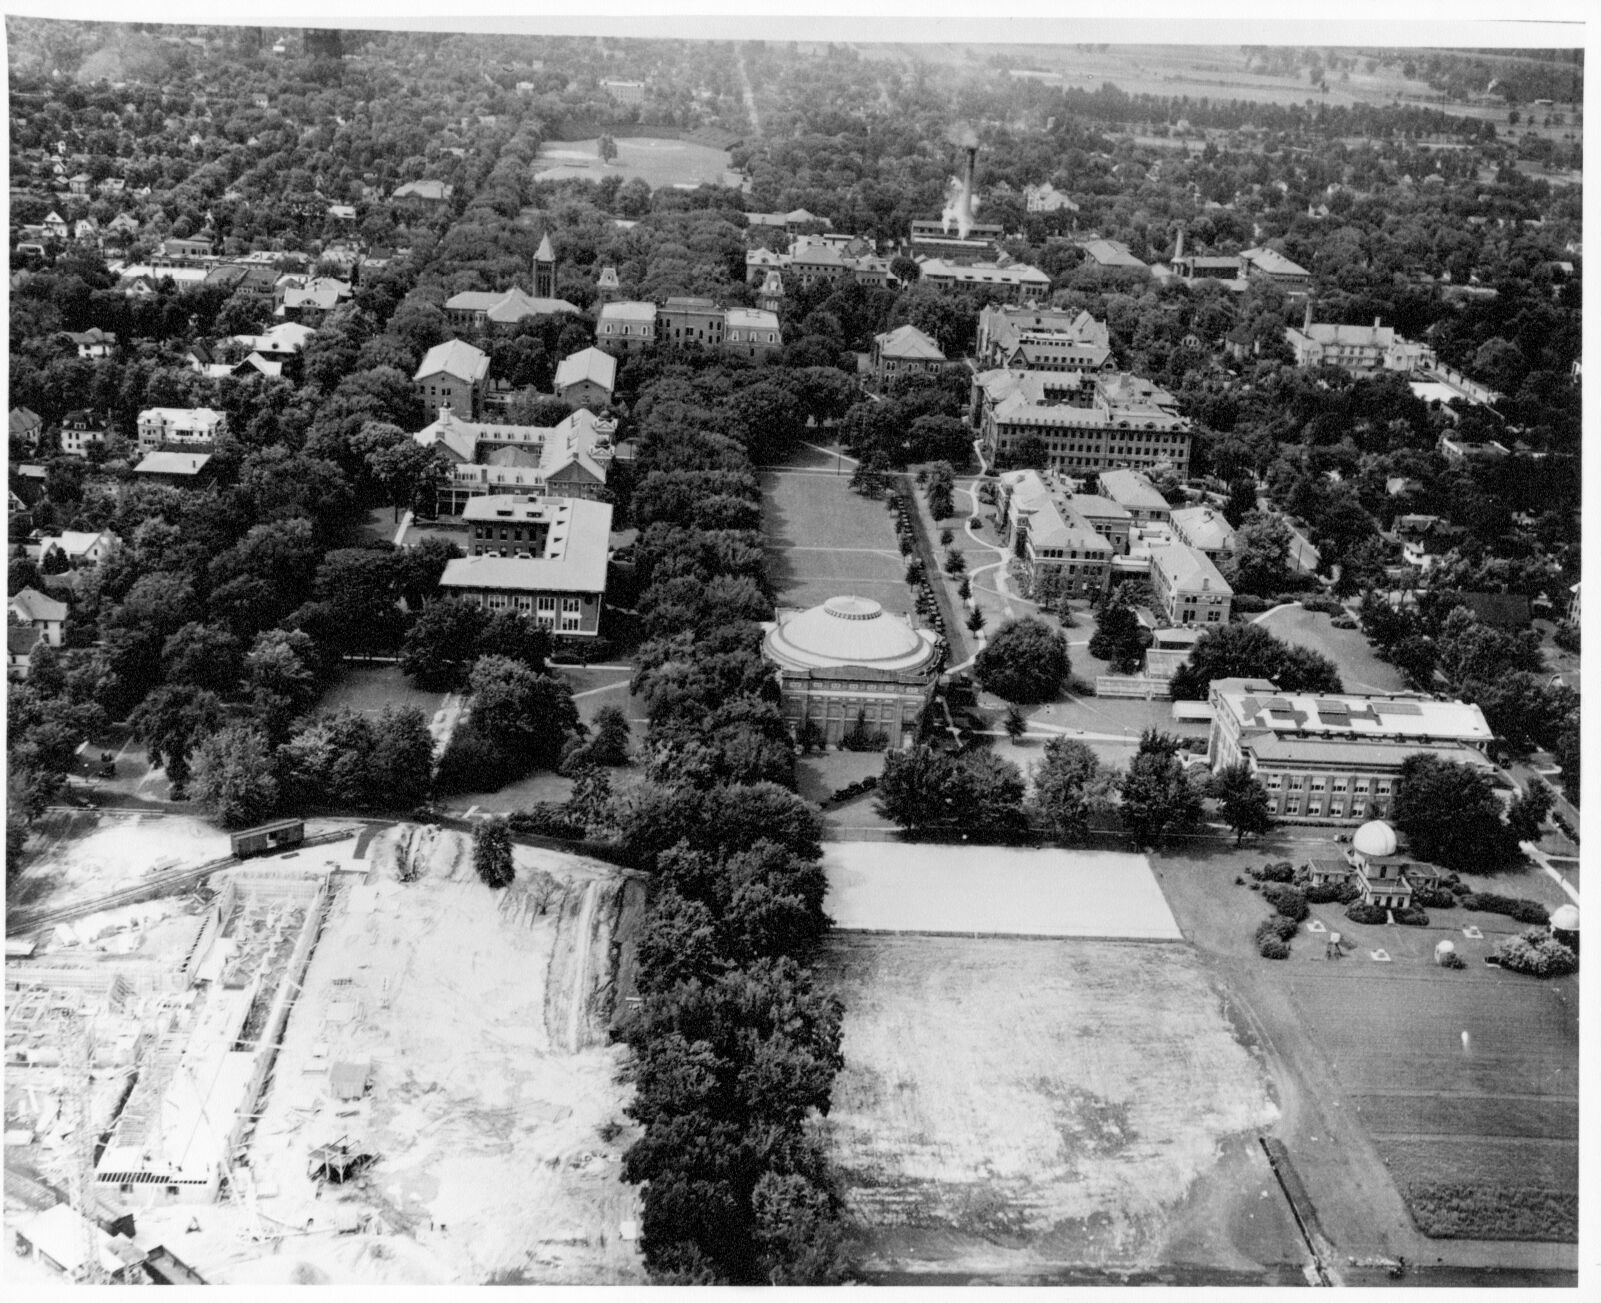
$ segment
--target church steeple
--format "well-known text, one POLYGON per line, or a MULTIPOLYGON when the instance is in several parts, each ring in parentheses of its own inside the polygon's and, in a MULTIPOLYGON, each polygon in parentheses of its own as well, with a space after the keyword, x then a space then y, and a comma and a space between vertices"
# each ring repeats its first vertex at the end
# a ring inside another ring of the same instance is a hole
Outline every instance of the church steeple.
POLYGON ((556 260, 553 247, 547 231, 542 237, 534 258, 534 296, 542 298, 556 298, 556 260))

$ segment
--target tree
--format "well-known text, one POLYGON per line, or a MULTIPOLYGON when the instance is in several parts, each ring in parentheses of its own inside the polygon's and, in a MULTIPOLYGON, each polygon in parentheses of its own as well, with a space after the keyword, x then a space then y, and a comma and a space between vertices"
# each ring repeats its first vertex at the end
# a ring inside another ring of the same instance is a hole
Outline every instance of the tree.
POLYGON ((966 626, 971 633, 978 635, 984 628, 987 621, 982 608, 975 606, 968 616, 966 622, 966 626))
POLYGON ((1410 755, 1402 764, 1391 806, 1391 820, 1407 839, 1413 856, 1455 871, 1482 871, 1499 868, 1517 857, 1516 838, 1502 818, 1500 801, 1488 779, 1475 769, 1428 754, 1410 755))
POLYGON ((475 869, 482 881, 492 889, 498 890, 512 885, 516 876, 512 853, 512 843, 508 821, 503 817, 482 819, 473 830, 473 856, 475 869))
POLYGON ((227 827, 241 827, 256 823, 271 813, 279 797, 265 736, 256 728, 247 724, 234 724, 208 735, 200 745, 194 759, 193 793, 211 816, 227 827))
POLYGON ((592 736, 588 745, 589 758, 595 764, 615 766, 627 764, 629 759, 630 728, 627 716, 623 710, 616 706, 608 705, 598 710, 592 723, 592 736))
POLYGON ((1270 830, 1273 825, 1270 797, 1265 786, 1251 771, 1248 764, 1242 761, 1220 769, 1211 780, 1210 795, 1219 802, 1219 810, 1224 820, 1236 832, 1236 845, 1240 845, 1246 836, 1258 836, 1270 830))
POLYGON ((1344 690, 1335 664, 1321 654, 1283 642, 1259 624, 1230 624, 1206 629, 1197 641, 1187 662, 1176 671, 1172 680, 1173 698, 1181 700, 1206 700, 1213 679, 1234 678, 1266 679, 1274 683, 1280 691, 1337 694, 1344 690))
POLYGON ((1014 840, 1026 827, 1022 805, 1024 788, 1021 772, 1012 764, 984 749, 949 753, 924 744, 907 751, 889 753, 877 788, 877 811, 916 836, 939 839, 1014 840))
POLYGON ((1018 704, 1034 704, 1054 700, 1071 671, 1066 640, 1060 632, 1036 617, 1030 616, 1004 624, 975 659, 974 674, 983 688, 1018 704))
POLYGON ((1027 730, 1027 721, 1021 710, 1017 705, 1013 704, 1009 708, 1004 719, 1004 728, 1009 738, 1016 744, 1025 734, 1027 730))
POLYGON ((1507 813, 1507 824, 1520 841, 1539 841, 1541 826, 1554 805, 1554 795, 1551 788, 1541 779, 1535 778, 1530 780, 1526 790, 1515 797, 1507 813))
POLYGON ((315 666, 317 658, 315 643, 309 634, 299 630, 269 629, 258 635, 245 659, 245 687, 258 716, 270 738, 280 738, 292 720, 310 705, 317 693, 315 666))
POLYGON ((1257 596, 1271 596, 1283 590, 1289 579, 1290 529, 1282 518, 1254 512, 1246 516, 1236 533, 1235 550, 1226 566, 1226 576, 1235 591, 1257 596))
POLYGON ((479 645, 486 621, 484 611, 474 604, 454 599, 443 599, 429 603, 412 623, 402 644, 399 663, 402 670, 420 686, 432 690, 443 690, 455 688, 479 653, 479 645))
POLYGON ((1243 476, 1230 481, 1228 498, 1223 509, 1224 518, 1232 526, 1238 529, 1249 515, 1257 509, 1257 490, 1255 480, 1249 476, 1243 476))
POLYGON ((1088 833, 1092 819, 1110 811, 1113 780, 1094 752, 1083 742, 1063 737, 1054 737, 1046 744, 1043 761, 1033 770, 1034 804, 1060 841, 1078 841, 1088 833))
POLYGON ((1109 662, 1116 673, 1129 674, 1137 672, 1143 660, 1148 638, 1133 609, 1127 602, 1114 597, 1105 603, 1097 616, 1097 628, 1088 645, 1089 655, 1109 662))
POLYGON ((1137 846, 1156 845, 1168 829, 1191 827, 1201 816, 1200 798, 1178 757, 1175 739, 1147 731, 1134 758, 1119 784, 1122 818, 1137 846))
POLYGON ((376 720, 370 764, 373 804, 382 808, 405 810, 427 801, 432 783, 435 743, 426 715, 417 707, 386 705, 376 720))
POLYGON ((220 726, 223 716, 221 701, 213 692, 187 684, 169 684, 158 687, 148 695, 130 717, 134 733, 146 746, 152 764, 164 766, 172 791, 172 800, 186 800, 191 770, 191 753, 201 740, 220 726))
POLYGON ((223 692, 231 690, 239 680, 242 662, 239 640, 225 630, 194 621, 183 626, 166 639, 161 654, 168 682, 190 684, 223 692))

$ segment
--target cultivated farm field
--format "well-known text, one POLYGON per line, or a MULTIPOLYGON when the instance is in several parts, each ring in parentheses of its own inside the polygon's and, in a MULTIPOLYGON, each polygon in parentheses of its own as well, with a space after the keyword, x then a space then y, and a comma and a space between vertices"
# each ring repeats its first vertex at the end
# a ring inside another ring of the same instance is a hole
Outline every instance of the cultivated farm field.
POLYGON ((1430 967, 1395 966, 1382 973, 1311 964, 1289 978, 1292 999, 1326 1053, 1422 1233, 1444 1238, 1570 1241, 1577 1236, 1578 1122, 1577 1020, 1571 1014, 1578 987, 1572 979, 1543 983, 1493 969, 1451 973, 1430 967))
POLYGON ((1302 1254, 1255 1138, 1279 1116, 1266 1074, 1191 948, 1170 944, 835 934, 820 970, 845 1003, 844 1071, 836 1083, 828 1131, 869 1275, 932 1278, 1046 1276, 1071 1268, 1116 1273, 1175 1266, 1253 1281, 1295 1266, 1302 1254))

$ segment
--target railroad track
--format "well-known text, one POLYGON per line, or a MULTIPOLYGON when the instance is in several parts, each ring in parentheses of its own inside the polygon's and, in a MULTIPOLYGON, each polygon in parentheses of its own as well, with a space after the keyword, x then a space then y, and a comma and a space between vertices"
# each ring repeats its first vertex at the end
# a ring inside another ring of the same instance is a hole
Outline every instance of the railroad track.
MULTIPOLYGON (((145 881, 96 897, 68 903, 48 910, 22 911, 7 918, 6 933, 8 937, 25 935, 106 910, 179 894, 197 885, 212 874, 248 862, 231 855, 193 866, 153 874, 145 881)), ((307 837, 296 849, 326 844, 355 836, 354 830, 347 829, 307 837)))

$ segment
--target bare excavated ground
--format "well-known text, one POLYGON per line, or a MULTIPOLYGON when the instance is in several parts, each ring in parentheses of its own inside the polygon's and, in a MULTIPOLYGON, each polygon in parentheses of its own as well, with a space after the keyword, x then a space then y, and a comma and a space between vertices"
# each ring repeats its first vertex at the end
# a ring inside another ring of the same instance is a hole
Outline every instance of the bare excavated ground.
POLYGON ((159 1227, 185 1245, 184 1257, 210 1279, 240 1285, 303 1280, 351 1284, 644 1283, 642 1262, 622 1223, 638 1219, 637 1191, 620 1180, 620 1158, 636 1131, 622 1115, 628 1088, 619 1081, 624 1050, 608 1043, 617 923, 625 911, 625 880, 611 865, 518 846, 516 884, 498 893, 481 884, 472 867, 470 838, 437 828, 400 825, 372 842, 367 880, 340 889, 290 1021, 248 1156, 261 1225, 279 1244, 251 1240, 248 1214, 237 1204, 199 1210, 203 1235, 159 1227), (345 1138, 368 1146, 379 1158, 359 1182, 319 1187, 306 1172, 310 1150, 345 1138), (330 1093, 330 1063, 371 1061, 371 1086, 362 1100, 340 1101, 330 1093), (335 1224, 364 1223, 366 1235, 335 1236, 335 1224))
POLYGON ((1279 1116, 1268 1079, 1249 1039, 1236 1030, 1197 955, 1173 944, 838 934, 831 940, 820 970, 845 1003, 844 1071, 837 1081, 827 1131, 846 1182, 859 1262, 869 1278, 888 1281, 1152 1279, 1194 1283, 1299 1283, 1305 1254, 1255 1137, 1279 1116))

